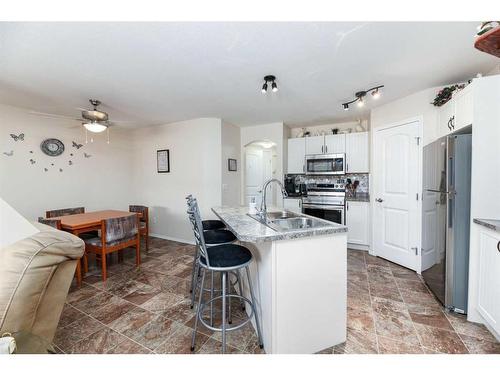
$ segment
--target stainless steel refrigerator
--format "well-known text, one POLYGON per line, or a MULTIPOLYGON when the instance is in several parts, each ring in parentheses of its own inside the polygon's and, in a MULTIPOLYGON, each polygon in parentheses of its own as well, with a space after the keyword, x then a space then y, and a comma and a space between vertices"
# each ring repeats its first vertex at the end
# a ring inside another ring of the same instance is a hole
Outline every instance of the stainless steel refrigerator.
POLYGON ((467 313, 469 248, 470 212, 471 154, 471 134, 463 134, 444 137, 423 148, 423 210, 422 221, 423 261, 422 275, 427 285, 445 307, 457 312, 467 313))

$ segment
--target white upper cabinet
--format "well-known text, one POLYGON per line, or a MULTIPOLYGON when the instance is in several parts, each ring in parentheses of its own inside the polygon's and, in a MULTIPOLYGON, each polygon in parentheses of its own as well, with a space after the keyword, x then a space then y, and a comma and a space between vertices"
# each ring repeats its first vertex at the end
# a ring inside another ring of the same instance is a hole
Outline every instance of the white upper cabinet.
POLYGON ((368 132, 361 132, 359 133, 351 133, 345 134, 345 142, 346 164, 346 173, 369 173, 369 141, 368 132))
POLYGON ((439 108, 438 115, 438 137, 444 136, 452 132, 451 122, 455 111, 455 104, 452 99, 439 108))
POLYGON ((333 134, 329 135, 325 135, 325 153, 329 153, 333 154, 340 153, 345 153, 346 148, 345 141, 346 143, 346 138, 345 134, 333 134))
POLYGON ((455 117, 452 122, 452 127, 454 131, 464 127, 472 124, 473 118, 473 97, 472 84, 470 84, 455 95, 453 99, 455 102, 455 117))
POLYGON ((459 91, 446 103, 438 109, 438 138, 454 132, 464 127, 472 124, 473 118, 473 84, 470 84, 463 89, 459 91))
POLYGON ((301 174, 305 172, 304 168, 305 162, 305 157, 306 141, 305 143, 306 138, 289 138, 288 141, 288 163, 287 170, 289 174, 301 174))
POLYGON ((313 136, 311 137, 306 137, 305 139, 306 151, 306 155, 317 154, 323 154, 324 152, 325 147, 324 140, 325 136, 313 136))

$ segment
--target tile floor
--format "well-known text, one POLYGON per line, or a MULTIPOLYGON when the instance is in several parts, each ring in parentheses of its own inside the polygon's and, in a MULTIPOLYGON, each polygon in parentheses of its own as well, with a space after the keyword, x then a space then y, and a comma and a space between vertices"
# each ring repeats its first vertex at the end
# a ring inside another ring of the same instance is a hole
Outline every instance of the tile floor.
MULTIPOLYGON (((134 252, 126 250, 124 263, 117 263, 115 254, 108 269, 109 277, 106 283, 102 283, 99 270, 95 269, 88 273, 81 288, 72 285, 54 340, 55 350, 62 353, 190 353, 190 342, 194 320, 194 311, 189 308, 189 284, 194 247, 176 242, 151 238, 149 253, 142 253, 142 265, 137 269, 134 264, 134 252)), ((483 326, 468 322, 461 316, 445 312, 427 289, 416 273, 360 251, 348 250, 348 322, 346 342, 319 352, 336 354, 347 353, 500 353, 500 345, 483 326)), ((228 333, 227 353, 260 353, 255 332, 248 324, 244 329, 228 333)), ((196 347, 196 353, 221 353, 221 335, 203 328, 198 331, 196 347)), ((237 324, 245 316, 235 303, 233 310, 233 324, 237 324)))

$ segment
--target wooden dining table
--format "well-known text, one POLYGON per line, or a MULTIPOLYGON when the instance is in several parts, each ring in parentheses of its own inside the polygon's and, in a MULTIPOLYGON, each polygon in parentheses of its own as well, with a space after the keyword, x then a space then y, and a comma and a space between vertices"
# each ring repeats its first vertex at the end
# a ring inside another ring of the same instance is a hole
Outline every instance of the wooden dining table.
MULTIPOLYGON (((95 231, 101 229, 101 221, 108 219, 136 215, 142 217, 142 213, 116 210, 100 210, 102 211, 97 211, 54 217, 50 218, 53 220, 60 220, 62 230, 69 232, 77 236, 83 233, 95 231)), ((78 260, 76 272, 78 286, 81 286, 82 282, 82 274, 80 261, 78 260)), ((87 268, 85 264, 84 266, 85 270, 87 268)))
POLYGON ((101 221, 103 220, 127 216, 136 215, 142 216, 140 213, 116 210, 103 210, 99 211, 96 211, 70 215, 55 217, 50 218, 52 219, 61 221, 61 229, 77 236, 80 234, 101 229, 101 221))

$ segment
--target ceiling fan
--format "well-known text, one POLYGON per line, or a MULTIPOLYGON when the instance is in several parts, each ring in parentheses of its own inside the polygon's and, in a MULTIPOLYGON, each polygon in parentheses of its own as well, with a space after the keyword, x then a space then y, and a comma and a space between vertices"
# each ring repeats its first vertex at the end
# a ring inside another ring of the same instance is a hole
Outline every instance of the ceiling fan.
POLYGON ((111 126, 123 121, 110 121, 108 113, 102 111, 97 108, 101 103, 101 101, 94 99, 89 99, 90 104, 93 106, 93 109, 77 108, 77 109, 81 110, 81 118, 75 118, 66 116, 48 113, 33 111, 28 112, 34 115, 43 117, 60 118, 74 120, 82 123, 85 129, 89 131, 94 133, 98 133, 102 132, 106 130, 111 126))

